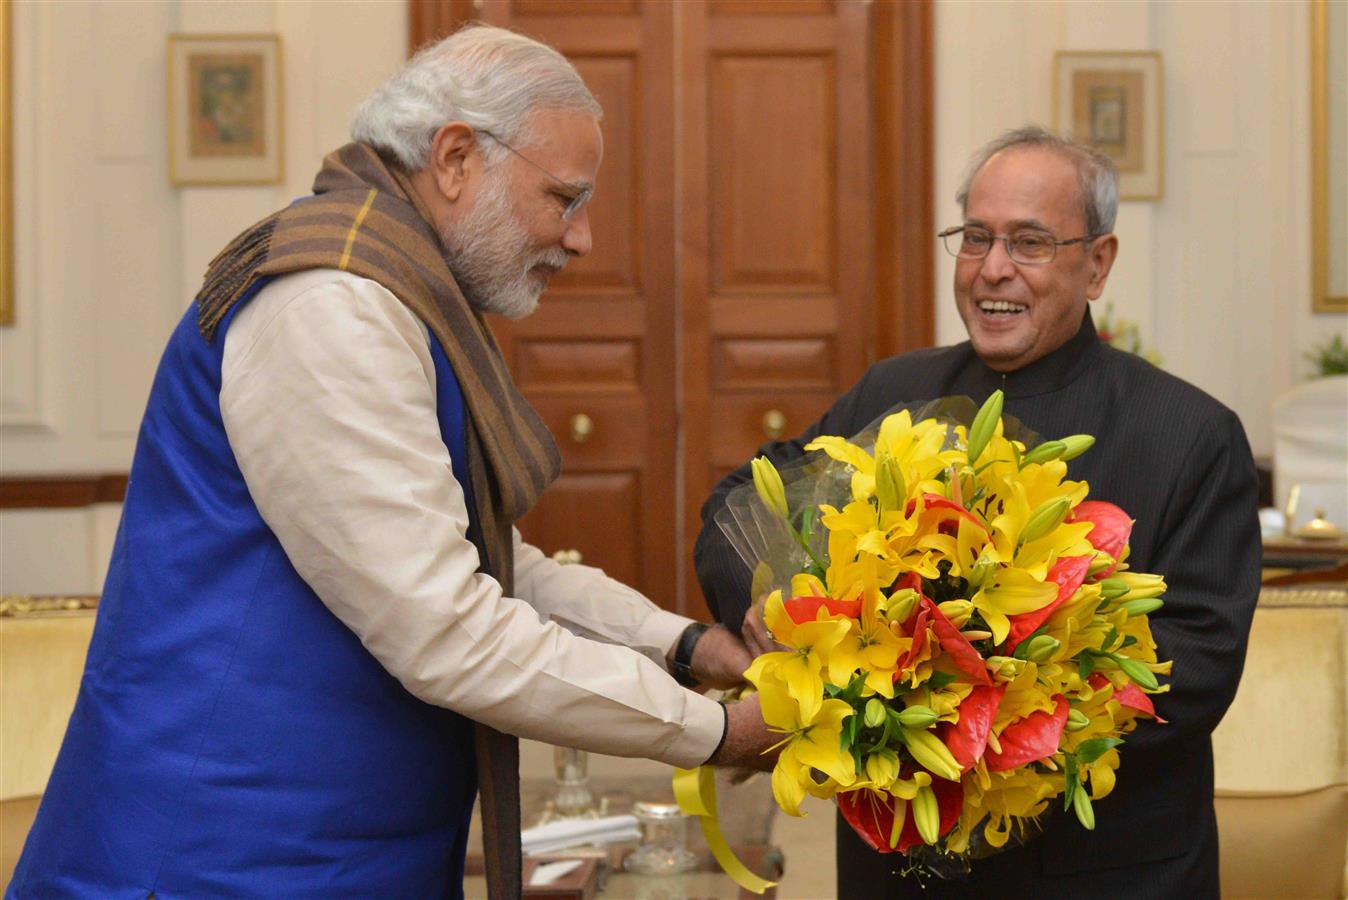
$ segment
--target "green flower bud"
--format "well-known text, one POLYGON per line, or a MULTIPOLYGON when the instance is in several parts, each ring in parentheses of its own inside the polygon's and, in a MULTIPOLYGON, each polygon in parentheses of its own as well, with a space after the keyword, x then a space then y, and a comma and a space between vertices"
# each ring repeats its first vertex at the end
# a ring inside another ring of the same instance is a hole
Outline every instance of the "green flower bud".
POLYGON ((1128 594, 1130 590, 1128 584, 1119 578, 1107 578, 1100 582, 1102 600, 1108 602, 1128 594))
POLYGON ((1089 726, 1091 719, 1078 709, 1071 709, 1068 716, 1066 728, 1071 731, 1079 731, 1089 726))
POLYGON ((967 578, 970 591, 975 593, 982 589, 998 568, 998 563, 985 552, 978 557, 978 559, 971 568, 967 578))
POLYGON ((1032 512, 1020 536, 1020 544, 1027 544, 1046 536, 1059 526, 1071 509, 1070 499, 1064 495, 1043 502, 1032 512))
POLYGON ((931 708, 921 705, 913 705, 906 708, 897 714, 897 718, 902 725, 913 728, 924 729, 934 724, 937 720, 937 715, 931 708))
POLYGON ((1143 663, 1129 657, 1114 655, 1114 658, 1123 672, 1134 682, 1145 689, 1154 690, 1158 688, 1158 682, 1153 672, 1143 663))
POLYGON ((1043 464, 1061 457, 1068 447, 1063 441, 1045 441, 1026 454, 1022 459, 1022 467, 1034 464, 1043 464))
POLYGON ((982 454, 995 432, 1002 413, 1004 398, 1003 392, 999 390, 991 394, 980 409, 969 429, 967 455, 969 464, 974 465, 982 454))
POLYGON ((883 701, 876 697, 873 697, 865 704, 863 718, 866 726, 872 728, 881 726, 884 722, 887 716, 887 710, 883 701))
POLYGON ((1158 598, 1153 597, 1129 600, 1120 607, 1129 617, 1136 617, 1151 614, 1164 606, 1164 601, 1158 598))
POLYGON ((1038 664, 1046 663, 1061 647, 1061 642, 1049 634, 1040 634, 1031 639, 1026 650, 1025 659, 1038 664))
POLYGON ((1059 458, 1065 462, 1075 459, 1093 446, 1095 439, 1092 435, 1079 434, 1062 438, 1061 443, 1065 444, 1065 450, 1059 458))

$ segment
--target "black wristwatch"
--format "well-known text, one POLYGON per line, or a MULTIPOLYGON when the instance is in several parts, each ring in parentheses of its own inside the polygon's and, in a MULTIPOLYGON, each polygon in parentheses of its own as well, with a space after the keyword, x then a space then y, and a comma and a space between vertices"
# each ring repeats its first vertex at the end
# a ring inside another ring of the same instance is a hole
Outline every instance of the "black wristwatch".
POLYGON ((699 684, 698 680, 694 677, 691 666, 694 649, 701 637, 711 626, 700 622, 694 622, 687 627, 682 634, 675 649, 670 672, 678 683, 686 687, 694 687, 699 684))

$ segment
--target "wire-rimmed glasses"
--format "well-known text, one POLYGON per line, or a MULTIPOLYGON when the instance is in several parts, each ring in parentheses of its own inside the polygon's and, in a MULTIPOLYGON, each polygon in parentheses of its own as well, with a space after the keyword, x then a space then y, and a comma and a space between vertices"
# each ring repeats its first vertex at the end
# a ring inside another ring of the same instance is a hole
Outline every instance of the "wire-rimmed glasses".
POLYGON ((569 221, 583 207, 588 203, 593 194, 593 187, 580 187, 557 176, 517 150, 494 133, 483 129, 476 129, 477 133, 491 138, 511 153, 565 188, 566 192, 562 196, 569 201, 561 214, 562 221, 569 221))
POLYGON ((1028 265, 1043 265, 1053 262, 1058 247, 1091 241, 1103 235, 1091 234, 1071 239, 1057 240, 1048 232, 1032 229, 1022 229, 1009 234, 995 234, 990 229, 974 225, 950 227, 938 234, 947 252, 960 259, 983 259, 989 254, 994 243, 999 240, 1004 241, 1008 256, 1015 262, 1028 265))

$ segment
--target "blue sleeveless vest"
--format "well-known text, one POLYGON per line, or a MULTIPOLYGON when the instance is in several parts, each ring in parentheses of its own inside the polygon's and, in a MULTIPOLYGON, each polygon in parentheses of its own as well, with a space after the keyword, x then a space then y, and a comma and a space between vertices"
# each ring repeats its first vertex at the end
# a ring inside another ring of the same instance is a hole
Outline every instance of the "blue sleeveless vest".
MULTIPOLYGON (((372 657, 299 577, 252 501, 224 432, 219 403, 224 333, 240 301, 209 345, 198 332, 193 305, 174 331, 157 372, 137 442, 127 495, 76 705, 50 782, 7 895, 15 897, 461 897, 465 846, 476 787, 472 722, 414 697, 372 657)), ((458 482, 468 492, 463 398, 447 357, 432 335, 439 423, 458 482)))

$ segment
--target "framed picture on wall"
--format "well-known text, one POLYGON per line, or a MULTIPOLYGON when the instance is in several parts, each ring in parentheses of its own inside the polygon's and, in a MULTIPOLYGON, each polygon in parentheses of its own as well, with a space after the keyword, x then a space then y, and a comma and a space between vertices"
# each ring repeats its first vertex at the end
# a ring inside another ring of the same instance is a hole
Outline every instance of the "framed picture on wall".
POLYGON ((1342 251, 1348 244, 1348 6, 1341 2, 1314 0, 1312 7, 1312 51, 1311 56, 1312 114, 1312 183, 1313 307, 1314 312, 1348 312, 1348 254, 1342 251))
POLYGON ((232 185, 277 183, 283 179, 281 49, 278 35, 221 34, 173 34, 168 39, 168 105, 170 181, 176 185, 232 185))
POLYGON ((14 284, 13 169, 11 149, 12 93, 11 50, 11 3, 0 1, 0 325, 12 325, 14 321, 14 284))
POLYGON ((1153 200, 1162 198, 1164 182, 1164 146, 1161 54, 1154 52, 1103 51, 1058 51, 1054 61, 1054 126, 1060 133, 1094 146, 1112 158, 1120 170, 1122 200, 1153 200))

